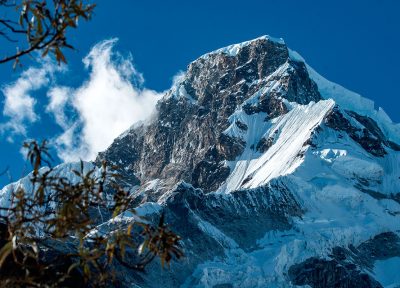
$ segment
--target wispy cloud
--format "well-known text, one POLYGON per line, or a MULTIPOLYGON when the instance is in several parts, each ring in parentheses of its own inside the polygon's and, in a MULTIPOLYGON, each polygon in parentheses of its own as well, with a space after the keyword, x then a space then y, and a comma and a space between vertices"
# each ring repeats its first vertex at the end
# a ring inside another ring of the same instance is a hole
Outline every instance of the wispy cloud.
POLYGON ((115 138, 135 123, 149 117, 153 111, 160 94, 152 90, 141 88, 144 81, 143 77, 135 68, 132 63, 132 57, 123 57, 119 54, 112 51, 117 39, 112 39, 98 43, 82 61, 90 72, 88 79, 79 88, 53 87, 48 94, 50 100, 46 110, 54 115, 56 121, 64 131, 64 132, 55 139, 59 157, 65 161, 74 161, 80 159, 93 160, 98 152, 105 150, 115 138), (64 111, 71 107, 75 113, 75 120, 69 119, 64 111))
POLYGON ((44 87, 50 83, 51 76, 56 69, 61 69, 50 63, 45 61, 40 63, 40 67, 36 68, 32 67, 23 72, 19 78, 14 83, 4 86, 1 90, 5 97, 3 111, 3 115, 10 120, 5 123, 0 124, 0 130, 1 134, 8 134, 8 140, 12 141, 13 137, 17 135, 27 136, 27 127, 38 120, 39 116, 35 110, 36 101, 32 94, 32 92, 44 87))
POLYGON ((64 130, 68 129, 70 125, 70 121, 67 116, 65 112, 65 108, 70 100, 70 96, 73 91, 69 88, 65 87, 53 87, 48 91, 47 95, 49 99, 49 103, 48 103, 46 108, 46 112, 51 113, 54 117, 57 124, 64 130))
MULTIPOLYGON (((138 121, 142 121, 150 117, 161 94, 157 92, 143 87, 144 83, 143 75, 137 71, 133 64, 131 55, 124 57, 113 50, 118 39, 109 39, 95 45, 83 60, 84 65, 88 72, 87 79, 78 87, 67 87, 54 84, 60 70, 59 66, 48 61, 44 61, 39 68, 30 68, 23 72, 18 80, 13 83, 3 87, 2 91, 5 97, 3 115, 10 119, 7 123, 0 124, 0 133, 9 137, 10 141, 16 136, 29 137, 29 126, 40 120, 42 113, 49 113, 62 131, 59 135, 42 135, 52 141, 59 157, 64 161, 93 160, 98 152, 105 150, 112 142, 118 136, 138 121), (45 107, 37 105, 34 95, 35 91, 47 87, 48 102, 45 107)), ((44 123, 42 128, 46 129, 48 124, 44 123)))

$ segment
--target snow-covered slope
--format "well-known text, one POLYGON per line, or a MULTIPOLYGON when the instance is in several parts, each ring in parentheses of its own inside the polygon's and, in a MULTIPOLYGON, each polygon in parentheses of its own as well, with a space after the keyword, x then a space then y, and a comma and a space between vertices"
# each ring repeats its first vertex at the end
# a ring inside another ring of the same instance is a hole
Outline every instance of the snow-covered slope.
MULTIPOLYGON (((400 256, 400 126, 392 122, 380 107, 376 111, 373 102, 323 78, 308 65, 300 55, 287 48, 283 40, 265 36, 214 51, 190 63, 187 70, 157 104, 157 116, 149 123, 136 125, 117 138, 107 150, 99 154, 96 164, 104 160, 120 166, 120 172, 124 177, 122 184, 132 191, 136 206, 153 220, 163 213, 173 229, 181 235, 186 257, 182 262, 174 264, 170 272, 164 273, 155 262, 149 267, 150 273, 139 276, 130 271, 125 271, 124 285, 129 287, 133 283, 147 287, 157 287, 156 283, 162 283, 166 287, 377 287, 400 285, 398 277, 392 272, 400 256)), ((113 226, 107 222, 98 228, 104 233, 113 226)), ((5 200, 8 188, 4 188, 0 194, 5 200)), ((121 215, 127 222, 131 218, 121 215)))
MULTIPOLYGON (((240 120, 247 125, 248 130, 237 135, 230 133, 230 135, 242 137, 246 143, 246 147, 243 153, 228 165, 233 169, 231 173, 220 190, 226 192, 234 191, 243 188, 255 188, 268 183, 271 179, 288 174, 293 173, 303 160, 299 156, 306 148, 302 145, 310 138, 311 134, 333 107, 335 102, 331 100, 322 100, 317 103, 312 102, 307 105, 293 105, 292 109, 286 114, 276 118, 269 122, 264 122, 260 117, 265 116, 261 114, 251 115, 247 115, 242 111, 236 112, 240 120), (271 139, 271 146, 265 153, 261 153, 253 148, 262 138, 271 139), (265 126, 263 130, 263 123, 265 126)), ((230 126, 228 129, 235 129, 230 126)))
MULTIPOLYGON (((7 185, 0 190, 0 207, 7 207, 10 205, 11 197, 12 193, 17 191, 19 188, 23 188, 27 193, 34 193, 34 188, 31 181, 32 173, 31 173, 23 178, 13 183, 7 185)), ((73 170, 80 171, 81 163, 77 162, 70 163, 62 164, 54 168, 52 172, 51 176, 63 178, 67 178, 73 183, 77 183, 80 179, 76 174, 72 172, 73 170)), ((82 172, 86 173, 95 167, 92 163, 87 162, 83 162, 83 170, 82 172)), ((44 174, 49 170, 48 167, 42 167, 39 172, 44 174)), ((3 210, 0 213, 4 214, 7 212, 3 210)), ((100 175, 100 168, 98 173, 96 170, 96 173, 100 175)))

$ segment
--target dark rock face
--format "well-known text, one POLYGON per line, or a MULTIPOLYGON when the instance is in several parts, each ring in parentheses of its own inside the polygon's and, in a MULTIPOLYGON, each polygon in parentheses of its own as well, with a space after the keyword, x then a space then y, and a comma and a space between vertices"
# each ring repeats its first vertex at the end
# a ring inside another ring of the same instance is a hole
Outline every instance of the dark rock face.
MULTIPOLYGON (((194 98, 199 101, 199 105, 211 106, 215 103, 215 95, 222 94, 220 97, 221 104, 229 104, 228 109, 233 106, 225 100, 232 100, 235 98, 241 102, 240 95, 244 96, 247 91, 246 85, 242 85, 239 83, 251 83, 256 80, 266 78, 288 60, 288 48, 283 44, 270 41, 266 39, 259 39, 242 48, 236 56, 232 56, 222 53, 216 53, 208 55, 208 57, 202 57, 190 64, 187 73, 187 84, 192 88, 186 91, 192 91, 194 98), (232 87, 236 87, 237 92, 241 92, 229 99, 229 91, 232 87)), ((219 105, 220 108, 226 105, 219 105)), ((228 116, 234 111, 231 111, 228 116)))
POLYGON ((248 128, 247 125, 238 120, 235 122, 235 123, 238 128, 244 131, 247 131, 248 128))
POLYGON ((336 107, 325 120, 328 127, 336 130, 345 131, 351 138, 365 149, 369 153, 377 157, 382 157, 387 154, 385 147, 388 147, 394 150, 398 150, 399 145, 386 138, 386 137, 375 121, 369 117, 360 115, 352 111, 346 111, 347 117, 336 107), (364 128, 354 126, 351 122, 348 117, 353 118, 353 121, 357 121, 358 124, 364 128))
POLYGON ((357 129, 351 125, 350 121, 346 118, 345 117, 337 106, 336 106, 328 116, 326 117, 325 122, 327 126, 335 130, 345 131, 345 132, 349 133, 353 133, 358 130, 357 129))
MULTIPOLYGON (((356 179, 359 181, 353 186, 356 188, 360 191, 365 193, 378 200, 385 199, 393 200, 399 203, 400 203, 400 193, 395 193, 385 194, 374 190, 368 189, 369 183, 368 181, 361 179, 356 179)), ((388 213, 395 215, 395 213, 389 212, 388 213)))
MULTIPOLYGON (((273 136, 265 136, 247 144, 245 139, 233 137, 224 132, 231 125, 238 134, 245 134, 254 128, 247 118, 229 119, 234 112, 243 109, 245 118, 258 113, 264 113, 261 118, 267 121, 288 113, 294 103, 303 104, 322 100, 317 86, 310 78, 304 63, 290 59, 287 47, 283 44, 266 39, 258 39, 241 48, 234 56, 220 51, 203 56, 190 64, 185 74, 157 105, 155 116, 149 124, 136 126, 120 137, 105 151, 98 156, 97 163, 105 159, 118 166, 127 187, 140 186, 135 193, 135 206, 148 201, 161 203, 162 209, 171 228, 182 237, 187 259, 174 265, 174 270, 165 274, 156 262, 149 266, 150 274, 136 274, 129 271, 122 272, 128 283, 142 283, 144 287, 151 287, 150 283, 162 283, 166 287, 178 287, 187 279, 198 265, 216 257, 224 258, 227 249, 234 247, 247 252, 256 249, 256 241, 264 236, 266 232, 293 229, 293 217, 301 218, 305 211, 294 195, 293 188, 286 187, 281 178, 272 180, 268 185, 252 189, 234 191, 227 195, 212 192, 218 190, 231 173, 230 162, 236 160, 248 148, 264 153, 274 144, 279 134, 279 127, 273 136), (156 188, 146 189, 146 181, 160 181, 156 188)), ((289 277, 293 284, 315 287, 383 287, 363 270, 371 266, 375 260, 399 254, 397 238, 390 234, 382 234, 356 247, 335 247, 330 259, 311 258, 290 268, 289 277)), ((389 149, 400 151, 400 146, 386 138, 376 122, 370 118, 335 107, 325 119, 325 125, 314 129, 310 138, 303 143, 302 157, 308 147, 317 148, 316 134, 326 127, 347 135, 374 157, 384 157, 389 149)), ((379 199, 383 194, 367 190, 362 182, 359 190, 379 199)), ((215 287, 233 287, 232 283, 222 283, 215 287)), ((251 175, 242 181, 242 185, 251 180, 251 175)), ((189 287, 197 284, 189 282, 189 287)))
POLYGON ((224 166, 223 156, 216 147, 211 148, 213 149, 208 150, 207 154, 205 155, 205 159, 200 161, 195 167, 192 174, 192 184, 196 187, 207 187, 208 189, 202 188, 206 192, 216 190, 219 186, 229 175, 230 171, 229 167, 224 166))
MULTIPOLYGON (((319 101, 321 97, 315 84, 309 77, 304 63, 296 62, 289 59, 288 50, 285 45, 266 39, 259 39, 242 48, 235 57, 222 53, 214 53, 201 57, 190 64, 183 80, 158 103, 156 117, 149 125, 133 128, 124 136, 119 138, 105 151, 99 154, 97 161, 106 160, 120 167, 120 172, 128 182, 136 185, 157 178, 167 180, 170 184, 165 186, 165 191, 169 189, 178 181, 183 180, 207 191, 214 191, 229 176, 230 170, 223 161, 231 161, 241 154, 246 144, 241 140, 227 136, 222 132, 230 125, 228 117, 241 105, 247 114, 267 112, 267 120, 285 114, 288 110, 282 99, 305 104, 311 101, 319 101), (272 86, 278 80, 282 84, 268 92, 259 94, 255 104, 250 105, 243 103, 264 87, 272 86), (277 69, 286 65, 282 71, 277 69)), ((245 132, 247 126, 239 121, 236 125, 245 132)), ((266 149, 261 143, 259 149, 266 149)))
POLYGON ((144 126, 139 126, 124 137, 115 139, 112 145, 113 149, 109 149, 105 152, 99 153, 97 160, 97 164, 101 164, 101 160, 105 159, 104 154, 107 153, 107 160, 110 159, 112 163, 121 167, 128 167, 130 170, 120 169, 119 172, 121 173, 122 179, 131 185, 138 185, 140 182, 138 177, 132 171, 133 165, 140 160, 141 155, 140 148, 143 147, 144 133, 144 126), (124 152, 129 149, 131 153, 124 152))
MULTIPOLYGON (((150 265, 151 273, 143 275, 139 272, 140 282, 135 277, 135 283, 142 284, 146 287, 159 287, 160 280, 167 287, 175 287, 180 285, 192 272, 197 265, 215 257, 223 257, 226 249, 230 248, 234 245, 245 250, 253 250, 257 245, 255 241, 263 236, 268 231, 282 231, 291 228, 291 218, 304 213, 300 205, 282 181, 273 181, 270 185, 248 190, 241 190, 225 196, 214 193, 205 194, 201 189, 196 189, 187 183, 180 183, 173 189, 163 205, 163 210, 168 224, 183 240, 183 245, 186 253, 185 260, 173 263, 173 273, 165 273, 157 262, 150 265)), ((134 277, 130 270, 127 277, 134 277)))
POLYGON ((244 110, 246 114, 250 115, 262 112, 266 112, 267 114, 268 119, 271 119, 281 115, 287 114, 288 110, 287 108, 281 99, 270 95, 271 94, 264 94, 260 96, 260 99, 258 103, 252 105, 247 103, 248 104, 243 105, 243 110, 244 110))
POLYGON ((276 117, 287 113, 289 111, 281 99, 283 98, 291 102, 295 102, 301 104, 307 104, 312 101, 317 102, 322 99, 317 86, 309 77, 304 63, 288 60, 286 69, 284 74, 279 73, 271 75, 268 79, 266 85, 275 81, 279 81, 280 85, 268 93, 260 95, 258 103, 254 104, 245 104, 242 109, 249 115, 261 112, 266 112, 268 116, 268 119, 272 119, 276 117))
POLYGON ((358 254, 366 257, 371 262, 378 260, 384 260, 393 257, 400 256, 400 239, 397 235, 392 232, 387 232, 375 236, 375 237, 363 243, 357 247, 358 254))
POLYGON ((301 104, 307 104, 312 101, 317 102, 322 99, 317 86, 309 77, 305 64, 302 62, 297 62, 290 60, 288 63, 289 67, 283 77, 280 75, 273 76, 271 80, 279 80, 282 86, 278 91, 278 89, 271 95, 276 98, 281 97, 286 99, 291 102, 295 102, 301 104))
MULTIPOLYGON (((186 209, 222 232, 245 249, 255 245, 255 240, 263 236, 267 231, 276 230, 284 230, 290 227, 290 218, 294 216, 300 216, 303 212, 301 207, 282 183, 278 182, 272 185, 250 190, 236 191, 231 196, 225 197, 212 193, 204 195, 202 190, 190 188, 184 185, 180 185, 173 191, 173 196, 168 199, 167 205, 170 215, 175 215, 176 219, 176 229, 181 230, 182 220, 182 215, 191 216, 181 210, 186 209), (253 203, 261 204, 256 208, 253 203)), ((195 224, 198 225, 198 221, 194 221, 191 225, 195 224)), ((186 237, 192 238, 189 232, 186 237)), ((174 223, 173 218, 169 223, 174 223)))
POLYGON ((383 146, 383 144, 387 146, 387 142, 385 137, 383 133, 380 129, 375 121, 368 117, 360 115, 354 112, 349 111, 348 114, 358 121, 361 124, 365 127, 360 133, 351 135, 353 139, 359 143, 363 148, 375 156, 379 156, 381 157, 388 153, 386 151, 383 146))
POLYGON ((324 260, 315 258, 311 258, 302 263, 292 266, 289 270, 289 275, 293 284, 296 285, 309 285, 314 288, 383 288, 383 286, 378 282, 365 273, 360 273, 354 265, 349 264, 344 266, 340 265, 338 261, 334 260, 324 260))
POLYGON ((218 151, 220 151, 222 158, 228 160, 232 161, 233 160, 243 152, 245 144, 247 144, 242 141, 244 140, 234 138, 230 136, 224 134, 220 134, 217 147, 218 151))
POLYGON ((267 138, 269 139, 263 138, 257 143, 256 149, 260 152, 263 153, 267 151, 273 144, 274 143, 274 139, 271 137, 267 138))
POLYGON ((331 259, 320 259, 313 257, 301 263, 293 265, 289 270, 289 277, 294 285, 309 285, 314 288, 331 287, 343 288, 358 287, 369 288, 384 287, 369 275, 363 272, 363 268, 372 269, 374 261, 379 260, 384 260, 390 258, 395 257, 400 255, 400 238, 395 234, 391 232, 387 232, 378 235, 356 247, 351 246, 347 249, 340 247, 335 247, 330 255, 331 259))

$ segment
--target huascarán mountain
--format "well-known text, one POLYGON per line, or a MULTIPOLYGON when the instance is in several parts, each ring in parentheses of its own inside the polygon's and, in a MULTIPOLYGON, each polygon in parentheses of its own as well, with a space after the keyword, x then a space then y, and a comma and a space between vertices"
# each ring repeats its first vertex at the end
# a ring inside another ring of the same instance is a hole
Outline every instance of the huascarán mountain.
MULTIPOLYGON (((88 166, 97 165, 104 159, 118 166, 122 183, 131 193, 139 213, 155 220, 163 213, 173 230, 181 236, 186 258, 172 265, 171 270, 162 270, 158 263, 152 263, 145 273, 135 274, 123 267, 118 268, 124 275, 122 282, 128 287, 178 287, 400 287, 400 250, 400 126, 392 122, 382 109, 376 110, 373 102, 323 78, 281 40, 264 36, 259 38, 211 52, 190 63, 187 70, 157 104, 156 112, 149 122, 136 124, 117 139, 88 166)), ((10 190, 17 185, 29 185, 26 177, 0 191, 0 204, 6 204, 10 190)), ((112 223, 106 221, 97 228, 105 234, 112 229, 112 223)), ((68 175, 71 164, 62 164, 57 170, 68 175)), ((137 219, 127 215, 120 215, 128 223, 137 219)))

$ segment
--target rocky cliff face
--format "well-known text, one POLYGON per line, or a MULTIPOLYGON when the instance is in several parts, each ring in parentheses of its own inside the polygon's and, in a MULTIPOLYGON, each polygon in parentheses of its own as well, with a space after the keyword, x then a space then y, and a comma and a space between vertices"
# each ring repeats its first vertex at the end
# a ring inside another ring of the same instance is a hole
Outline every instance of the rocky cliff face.
MULTIPOLYGON (((137 127, 118 139, 104 152, 99 154, 98 160, 106 159, 124 168, 120 171, 128 175, 134 174, 141 183, 158 178, 166 180, 168 190, 179 181, 183 180, 207 192, 216 190, 227 179, 231 169, 225 165, 226 161, 232 161, 242 154, 246 144, 243 139, 223 133, 231 124, 229 118, 240 106, 247 115, 265 113, 265 122, 289 112, 284 100, 301 104, 307 104, 311 101, 319 101, 321 98, 316 85, 309 77, 304 63, 291 60, 288 49, 282 42, 272 41, 268 38, 260 38, 242 47, 234 56, 222 51, 208 54, 191 63, 187 71, 158 104, 157 109, 157 118, 149 125, 137 127), (257 101, 247 101, 255 94, 259 94, 257 101)), ((247 125, 239 120, 234 123, 240 130, 247 131, 247 125)), ((260 142, 255 149, 266 149, 260 142)))
MULTIPOLYGON (((121 278, 127 287, 135 283, 142 287, 158 286, 160 282, 165 287, 290 287, 305 285, 312 287, 382 287, 388 284, 400 284, 400 279, 389 278, 379 272, 381 266, 391 270, 394 262, 400 264, 400 218, 400 127, 392 123, 381 110, 376 111, 369 101, 360 96, 322 78, 296 53, 287 48, 283 41, 265 36, 254 40, 234 45, 209 53, 190 63, 186 71, 158 103, 156 113, 149 123, 138 124, 116 139, 107 150, 99 154, 96 163, 106 160, 118 166, 123 177, 122 184, 130 190, 138 209, 154 220, 164 211, 168 222, 181 237, 186 256, 183 261, 173 264, 170 271, 162 271, 157 263, 153 263, 146 274, 135 274, 121 267, 121 278)), ((7 187, 2 190, 3 198, 7 193, 7 187)), ((127 216, 126 221, 135 221, 127 216)))

